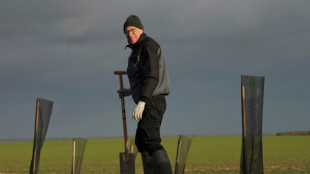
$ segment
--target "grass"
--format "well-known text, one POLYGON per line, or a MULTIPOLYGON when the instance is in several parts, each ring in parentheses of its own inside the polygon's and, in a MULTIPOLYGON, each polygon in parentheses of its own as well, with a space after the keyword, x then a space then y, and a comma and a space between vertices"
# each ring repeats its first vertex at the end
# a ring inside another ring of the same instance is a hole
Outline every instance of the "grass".
MULTIPOLYGON (((192 143, 187 161, 186 172, 188 174, 216 173, 225 174, 234 174, 239 173, 240 167, 241 145, 241 136, 203 136, 201 137, 192 137, 192 143)), ((305 174, 310 173, 310 136, 263 136, 263 148, 264 170, 265 174, 293 174, 291 173, 305 174)), ((123 138, 108 138, 106 139, 89 139, 87 143, 82 166, 82 173, 92 174, 114 174, 119 173, 119 152, 123 151, 123 138)), ((41 153, 39 174, 66 174, 70 173, 72 146, 72 140, 46 140, 41 153)), ((27 141, 25 142, 4 142, 0 143, 0 174, 16 174, 29 173, 29 169, 32 155, 32 142, 27 141)), ((172 164, 174 170, 177 143, 178 137, 164 137, 162 143, 167 150, 172 164)), ((142 168, 141 156, 139 154, 136 159, 136 173, 143 173, 142 168)))

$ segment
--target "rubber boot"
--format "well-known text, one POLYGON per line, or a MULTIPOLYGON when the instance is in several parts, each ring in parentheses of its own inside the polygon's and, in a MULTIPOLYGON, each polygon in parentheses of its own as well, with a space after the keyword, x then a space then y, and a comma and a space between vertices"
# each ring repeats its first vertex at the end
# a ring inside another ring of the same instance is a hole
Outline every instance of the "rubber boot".
POLYGON ((143 165, 144 174, 153 174, 152 158, 151 157, 147 151, 143 151, 142 153, 141 151, 141 154, 143 165))
POLYGON ((154 169, 154 174, 172 174, 172 170, 171 166, 170 161, 167 154, 165 150, 158 150, 154 152, 153 152, 152 156, 152 160, 154 169))

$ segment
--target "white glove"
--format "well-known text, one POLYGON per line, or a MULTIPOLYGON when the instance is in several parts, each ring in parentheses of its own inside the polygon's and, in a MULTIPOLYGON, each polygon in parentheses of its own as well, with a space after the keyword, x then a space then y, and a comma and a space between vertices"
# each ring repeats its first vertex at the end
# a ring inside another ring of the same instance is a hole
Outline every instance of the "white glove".
POLYGON ((141 120, 142 118, 142 114, 144 110, 145 106, 145 102, 141 101, 139 101, 133 112, 132 117, 133 120, 141 120))

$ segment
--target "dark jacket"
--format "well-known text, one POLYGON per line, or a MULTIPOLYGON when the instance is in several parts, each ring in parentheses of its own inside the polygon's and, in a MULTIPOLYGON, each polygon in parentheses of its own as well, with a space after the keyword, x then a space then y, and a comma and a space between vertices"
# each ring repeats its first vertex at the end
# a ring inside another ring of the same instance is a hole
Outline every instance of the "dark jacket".
POLYGON ((135 44, 127 46, 132 49, 131 55, 129 57, 128 61, 127 74, 129 79, 132 96, 136 104, 139 101, 143 101, 147 103, 149 102, 152 96, 159 95, 168 95, 170 92, 170 82, 167 70, 165 63, 164 58, 161 53, 161 49, 159 44, 151 38, 144 33, 143 33, 135 44))

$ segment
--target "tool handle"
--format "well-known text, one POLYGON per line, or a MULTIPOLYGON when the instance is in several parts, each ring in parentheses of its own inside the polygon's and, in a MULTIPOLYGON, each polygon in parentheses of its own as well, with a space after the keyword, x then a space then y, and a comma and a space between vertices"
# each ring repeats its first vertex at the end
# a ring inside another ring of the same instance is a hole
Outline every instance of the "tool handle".
POLYGON ((118 74, 123 75, 121 74, 126 74, 126 71, 114 71, 114 74, 118 74))
MULTIPOLYGON (((127 126, 126 120, 125 103, 124 98, 121 98, 121 103, 122 113, 123 127, 124 135, 125 151, 126 157, 129 154, 128 143, 127 126)), ((127 71, 114 71, 115 76, 116 75, 119 75, 120 89, 123 89, 123 82, 122 75, 127 73, 125 72, 127 71)))
POLYGON ((125 72, 127 71, 114 71, 115 76, 116 75, 119 75, 120 87, 120 89, 123 89, 123 84, 122 75, 127 73, 125 72))

